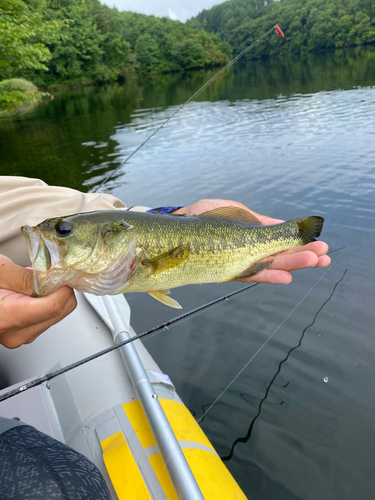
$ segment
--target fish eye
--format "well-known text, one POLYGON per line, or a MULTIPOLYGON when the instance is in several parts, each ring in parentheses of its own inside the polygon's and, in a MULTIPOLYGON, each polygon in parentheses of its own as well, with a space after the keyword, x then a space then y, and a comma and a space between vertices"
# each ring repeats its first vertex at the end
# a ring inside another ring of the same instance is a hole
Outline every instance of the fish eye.
POLYGON ((61 236, 67 236, 71 233, 73 228, 71 224, 69 222, 65 221, 61 221, 55 226, 55 230, 58 235, 61 236))

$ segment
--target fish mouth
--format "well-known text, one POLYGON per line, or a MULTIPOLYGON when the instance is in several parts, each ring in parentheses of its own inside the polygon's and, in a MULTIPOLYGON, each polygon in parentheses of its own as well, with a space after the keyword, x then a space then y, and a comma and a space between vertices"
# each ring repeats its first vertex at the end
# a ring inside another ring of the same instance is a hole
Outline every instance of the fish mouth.
POLYGON ((34 276, 34 287, 33 296, 43 296, 55 290, 59 285, 55 285, 52 290, 50 286, 44 286, 44 283, 51 280, 46 279, 51 276, 51 271, 59 270, 61 276, 61 258, 58 245, 54 242, 44 237, 37 227, 27 226, 23 226, 21 230, 26 240, 27 245, 34 276))
POLYGON ((23 226, 21 230, 26 240, 28 248, 29 254, 33 269, 40 271, 47 271, 52 267, 60 267, 62 261, 58 244, 43 236, 37 227, 23 226))

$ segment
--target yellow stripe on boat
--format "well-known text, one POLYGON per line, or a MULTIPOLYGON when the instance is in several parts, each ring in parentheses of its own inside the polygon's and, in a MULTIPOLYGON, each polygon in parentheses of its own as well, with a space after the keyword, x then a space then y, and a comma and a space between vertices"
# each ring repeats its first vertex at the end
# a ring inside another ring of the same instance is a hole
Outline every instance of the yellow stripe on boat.
POLYGON ((144 412, 140 401, 136 400, 123 405, 123 408, 137 436, 140 441, 143 448, 147 448, 151 446, 156 445, 156 441, 151 429, 150 425, 144 412))
MULTIPOLYGON (((183 452, 201 491, 203 496, 207 500, 248 500, 242 491, 219 457, 208 451, 195 448, 184 448, 183 452)), ((168 500, 179 500, 160 453, 149 457, 149 460, 155 472, 168 500)))
POLYGON ((158 453, 148 458, 151 464, 151 465, 168 500, 179 500, 165 464, 163 459, 160 453, 158 453))
POLYGON ((208 439, 197 422, 196 422, 191 413, 184 405, 178 402, 167 399, 159 399, 160 403, 175 435, 178 441, 188 441, 197 443, 209 447, 216 455, 216 452, 208 439))
MULTIPOLYGON (((208 439, 187 408, 181 403, 167 399, 159 399, 161 405, 174 433, 182 448, 184 454, 203 495, 206 500, 246 500, 246 497, 232 476, 219 457, 208 439)), ((154 446, 156 442, 140 402, 134 401, 123 405, 124 410, 138 438, 144 449, 154 446)), ((168 500, 179 500, 162 457, 160 453, 155 453, 148 458, 168 500)), ((128 495, 128 499, 133 498, 128 495)))
POLYGON ((207 500, 248 500, 242 491, 226 467, 218 456, 208 451, 195 448, 184 448, 183 451, 189 465, 202 493, 203 497, 207 500))
POLYGON ((125 438, 122 432, 118 432, 100 442, 103 453, 104 462, 114 488, 119 500, 131 499, 146 500, 152 500, 136 462, 128 446, 125 438))
MULTIPOLYGON (((161 405, 172 429, 178 441, 183 441, 188 440, 206 446, 216 453, 212 445, 192 416, 189 410, 181 403, 167 399, 159 399, 161 405)), ((123 405, 126 414, 143 447, 146 448, 157 444, 142 407, 140 401, 133 401, 123 405)))

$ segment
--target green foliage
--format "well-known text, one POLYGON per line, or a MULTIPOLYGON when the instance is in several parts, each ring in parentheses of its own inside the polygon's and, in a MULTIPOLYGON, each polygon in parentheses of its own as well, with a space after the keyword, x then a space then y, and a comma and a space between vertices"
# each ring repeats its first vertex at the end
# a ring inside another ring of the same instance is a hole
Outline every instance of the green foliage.
POLYGON ((50 22, 67 21, 61 31, 63 38, 54 40, 47 45, 53 57, 48 64, 49 73, 38 70, 23 70, 19 74, 34 81, 40 87, 48 88, 96 82, 111 82, 123 79, 134 73, 150 74, 219 65, 228 62, 231 50, 228 44, 222 42, 215 35, 196 30, 188 25, 165 18, 161 18, 128 12, 120 12, 115 8, 110 8, 96 0, 24 0, 28 3, 42 1, 46 19, 50 22))
POLYGON ((33 104, 44 96, 38 93, 37 88, 30 89, 30 82, 10 80, 20 69, 30 69, 47 70, 46 62, 51 58, 51 53, 45 44, 56 42, 59 37, 59 30, 66 23, 62 21, 44 21, 42 12, 34 10, 20 0, 1 0, 0 7, 0 110, 11 110, 28 103, 33 104))
POLYGON ((187 23, 197 29, 203 29, 216 34, 224 41, 228 42, 236 54, 278 22, 285 34, 284 41, 276 36, 268 37, 255 47, 246 57, 252 58, 290 53, 301 53, 333 48, 375 43, 375 2, 371 0, 283 0, 277 1, 269 0, 265 2, 257 0, 231 0, 215 6, 208 10, 203 11, 187 23))
POLYGON ((63 23, 54 21, 46 22, 43 20, 42 13, 33 11, 30 7, 20 0, 2 0, 0 4, 0 78, 2 79, 11 77, 14 71, 21 68, 48 69, 44 63, 50 59, 51 55, 49 50, 44 44, 51 43, 57 40, 59 35, 58 32, 60 27, 63 23))
MULTIPOLYGON (((306 52, 375 42, 375 0, 231 0, 204 11, 187 23, 129 12, 122 12, 94 0, 0 0, 0 80, 20 76, 31 80, 42 88, 98 82, 111 82, 128 78, 132 74, 155 74, 223 65, 228 62, 233 49, 237 54, 277 22, 287 35, 284 40, 275 35, 266 38, 248 54, 249 58, 291 53, 306 52)), ((16 106, 22 99, 31 101, 32 95, 24 90, 11 90, 7 87, 3 87, 0 106, 16 106), (8 92, 8 97, 4 99, 4 92, 8 92)))
POLYGON ((39 102, 43 96, 43 94, 39 93, 37 88, 33 83, 23 79, 8 79, 0 82, 0 114, 2 110, 7 112, 15 110, 20 111, 26 109, 39 102))
POLYGON ((135 52, 137 60, 141 68, 149 72, 154 68, 156 64, 159 60, 159 49, 157 44, 154 38, 150 34, 146 33, 138 37, 135 46, 135 52))
POLYGON ((228 44, 221 42, 214 34, 209 34, 204 31, 198 31, 186 24, 166 18, 161 18, 128 12, 121 12, 122 26, 122 34, 129 43, 134 56, 134 61, 137 71, 144 73, 151 73, 166 72, 220 65, 229 61, 231 50, 228 44))

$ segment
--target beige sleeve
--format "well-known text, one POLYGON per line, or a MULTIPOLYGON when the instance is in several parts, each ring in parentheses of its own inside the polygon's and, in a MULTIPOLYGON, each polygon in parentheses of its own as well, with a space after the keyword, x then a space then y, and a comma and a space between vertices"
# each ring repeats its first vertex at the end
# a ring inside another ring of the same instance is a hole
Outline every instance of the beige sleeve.
MULTIPOLYGON (((127 210, 126 204, 112 195, 100 193, 83 193, 73 189, 55 186, 50 186, 38 179, 10 176, 0 176, 0 253, 8 257, 14 262, 23 266, 30 266, 26 242, 19 228, 25 225, 35 225, 48 218, 70 215, 76 213, 103 210, 127 210)), ((133 207, 132 210, 145 211, 148 207, 133 207)))

